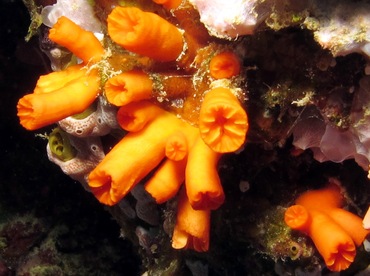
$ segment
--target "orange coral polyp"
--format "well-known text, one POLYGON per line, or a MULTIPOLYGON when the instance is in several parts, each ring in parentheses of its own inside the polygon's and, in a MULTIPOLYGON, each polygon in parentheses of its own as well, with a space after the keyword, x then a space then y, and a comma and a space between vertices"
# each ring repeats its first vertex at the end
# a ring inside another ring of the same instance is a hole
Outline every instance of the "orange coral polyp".
POLYGON ((54 42, 70 50, 73 54, 82 59, 85 64, 89 62, 97 62, 101 59, 104 54, 104 49, 99 40, 95 37, 93 33, 85 30, 66 17, 65 16, 61 16, 49 32, 49 38, 54 42))
POLYGON ((341 207, 344 199, 341 193, 339 186, 333 183, 329 183, 328 185, 321 189, 315 190, 310 190, 302 194, 296 199, 296 203, 304 206, 309 209, 321 208, 319 210, 327 209, 331 209, 335 207, 341 207))
POLYGON ((149 12, 145 12, 135 7, 116 7, 109 15, 107 20, 108 26, 108 32, 113 41, 129 51, 152 58, 152 59, 164 62, 173 61, 177 59, 183 50, 184 42, 182 34, 176 27, 156 14, 149 12))
POLYGON ((188 198, 191 205, 195 210, 204 209, 217 209, 223 204, 225 197, 217 169, 217 165, 221 154, 213 151, 206 145, 199 136, 194 145, 189 152, 188 161, 185 174, 185 184, 188 198))
POLYGON ((311 237, 317 249, 323 258, 328 268, 333 271, 340 271, 348 268, 354 260, 356 253, 356 245, 359 246, 364 240, 369 231, 363 229, 361 218, 341 208, 342 204, 343 198, 338 185, 331 183, 327 187, 317 190, 309 191, 301 195, 296 201, 297 205, 294 205, 288 208, 285 213, 285 221, 288 226, 296 230, 302 231, 311 237))
POLYGON ((230 89, 222 87, 217 87, 207 93, 201 106, 199 118, 199 129, 202 138, 209 147, 214 151, 222 153, 233 152, 239 149, 244 144, 247 131, 248 131, 248 120, 247 115, 236 96, 234 96, 230 89))
POLYGON ((209 248, 210 217, 210 210, 195 210, 187 199, 185 191, 180 194, 178 205, 177 217, 172 239, 172 247, 176 249, 194 249, 195 251, 202 252, 207 251, 209 248))
POLYGON ((167 139, 165 151, 166 157, 172 160, 177 161, 183 160, 187 155, 189 150, 188 145, 187 139, 183 132, 177 132, 172 135, 167 139))
POLYGON ((362 244, 366 237, 369 233, 369 231, 364 229, 361 227, 362 223, 362 219, 358 216, 343 209, 339 208, 333 208, 326 211, 326 213, 339 225, 340 225, 343 230, 345 230, 352 239, 356 245, 356 246, 360 246, 362 244), (356 231, 353 230, 356 229, 356 231))
MULTIPOLYGON (((134 186, 154 169, 162 160, 165 156, 165 146, 167 138, 173 133, 186 128, 190 126, 173 115, 152 104, 144 102, 133 103, 138 110, 142 107, 147 111, 148 105, 152 105, 154 113, 156 111, 155 119, 148 121, 142 129, 136 132, 130 132, 118 143, 113 148, 105 157, 101 163, 89 174, 88 183, 92 191, 99 201, 108 205, 114 205, 128 193, 134 186)), ((147 116, 153 116, 149 112, 147 116)), ((126 106, 121 107, 123 110, 126 106)))
POLYGON ((154 3, 155 1, 155 3, 163 5, 165 8, 169 10, 178 8, 182 2, 184 0, 153 0, 154 3))
POLYGON ((132 132, 136 132, 141 130, 150 122, 163 113, 163 110, 148 101, 141 101, 139 102, 132 102, 120 108, 117 113, 117 122, 124 130, 132 132))
POLYGON ((49 77, 52 81, 59 72, 55 72, 45 76, 41 79, 37 89, 37 93, 30 94, 26 95, 19 100, 17 107, 19 120, 22 126, 29 130, 34 130, 49 125, 67 117, 82 112, 91 105, 96 98, 99 92, 100 79, 96 71, 92 70, 88 73, 86 69, 82 69, 77 66, 71 69, 67 78, 63 79, 66 83, 58 79, 58 82, 48 81, 49 77), (84 72, 83 76, 80 72, 84 72))
POLYGON ((285 214, 285 218, 284 218, 287 225, 291 228, 295 230, 299 230, 304 231, 308 228, 310 223, 311 223, 311 219, 309 213, 305 207, 301 205, 293 205, 286 210, 285 214))
POLYGON ((235 53, 227 51, 228 52, 223 52, 216 55, 211 59, 209 67, 210 73, 211 76, 216 79, 230 78, 239 74, 241 69, 240 61, 238 57, 235 53))
POLYGON ((147 182, 145 185, 145 190, 156 200, 157 204, 161 204, 169 200, 175 196, 180 188, 185 179, 185 175, 186 159, 175 161, 170 159, 166 159, 160 166, 153 175, 147 182))
POLYGON ((34 94, 43 93, 48 93, 54 91, 63 87, 69 82, 80 78, 87 74, 87 70, 80 65, 75 65, 68 67, 62 71, 56 71, 46 75, 40 76, 38 80, 35 88, 33 92, 34 94))
POLYGON ((152 88, 153 84, 152 81, 146 73, 137 70, 133 70, 122 73, 109 79, 104 86, 105 90, 105 94, 109 102, 117 106, 125 105, 133 101, 138 101, 150 98, 152 93, 152 88))

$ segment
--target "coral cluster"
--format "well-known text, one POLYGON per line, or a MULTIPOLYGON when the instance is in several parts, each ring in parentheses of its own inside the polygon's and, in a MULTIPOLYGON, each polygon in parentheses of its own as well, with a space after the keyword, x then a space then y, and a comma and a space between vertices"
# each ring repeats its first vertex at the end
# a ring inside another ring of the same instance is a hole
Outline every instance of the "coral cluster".
MULTIPOLYGON (((61 16, 49 32, 49 39, 61 46, 65 47, 81 60, 80 64, 68 66, 65 70, 48 74, 40 78, 33 93, 25 96, 18 103, 18 115, 23 126, 32 130, 57 122, 61 128, 49 135, 48 154, 50 159, 61 167, 64 172, 83 183, 87 182, 88 187, 101 203, 115 205, 150 173, 156 171, 145 184, 145 189, 160 204, 175 196, 185 181, 185 191, 179 203, 179 210, 173 237, 173 248, 189 247, 201 252, 209 249, 210 210, 218 209, 225 197, 217 171, 218 160, 223 153, 234 152, 243 146, 248 128, 247 114, 242 106, 244 91, 239 87, 243 80, 241 76, 241 58, 235 47, 213 43, 205 46, 190 32, 183 31, 153 12, 134 7, 115 7, 107 18, 107 27, 109 36, 103 44, 90 32, 77 25, 67 17, 61 16), (198 97, 202 104, 192 103, 191 111, 179 118, 157 105, 158 101, 155 97, 158 89, 163 93, 177 93, 178 86, 184 84, 182 99, 198 97), (114 115, 120 127, 128 132, 105 156, 97 136, 104 136, 116 127, 114 115), (88 113, 95 99, 99 97, 96 110, 86 116, 80 113, 88 113), (133 64, 124 61, 130 56, 135 59, 133 64), (149 59, 140 65, 141 55, 149 59), (112 47, 123 47, 116 54, 112 47), (114 108, 105 105, 119 106, 118 111, 114 108), (77 141, 76 137, 86 137, 77 141), (182 83, 181 78, 188 78, 182 83)), ((186 6, 185 11, 192 10, 192 6, 186 6)), ((179 16, 180 25, 183 18, 179 16)))
POLYGON ((293 229, 302 231, 308 234, 314 242, 317 249, 323 257, 328 268, 333 271, 340 271, 348 268, 353 261, 356 255, 356 247, 361 245, 369 232, 362 227, 362 219, 359 217, 341 208, 343 204, 343 198, 338 185, 332 182, 322 189, 309 191, 299 196, 294 205, 288 208, 285 213, 285 222, 293 229))
MULTIPOLYGON (((367 172, 370 162, 367 127, 369 78, 366 74, 368 47, 367 13, 356 7, 357 17, 344 16, 346 10, 357 4, 331 3, 333 7, 313 1, 235 1, 231 4, 224 1, 170 0, 111 1, 97 0, 93 7, 86 1, 60 1, 44 8, 41 14, 44 25, 51 27, 42 41, 50 46, 48 52, 55 72, 40 77, 33 92, 20 99, 17 108, 21 125, 32 131, 54 124, 59 124, 48 136, 47 154, 50 160, 58 165, 67 174, 84 185, 101 203, 110 206, 112 213, 122 212, 131 219, 138 217, 153 226, 159 224, 158 205, 164 213, 163 230, 170 239, 173 249, 187 248, 202 252, 210 250, 211 214, 218 218, 224 205, 235 204, 240 211, 247 200, 238 194, 238 202, 227 201, 235 192, 228 182, 239 181, 240 192, 248 194, 250 185, 246 179, 258 182, 255 178, 280 155, 272 154, 253 171, 245 163, 254 168, 259 159, 252 151, 252 160, 247 160, 249 143, 259 144, 266 151, 277 146, 283 147, 292 134, 292 156, 302 161, 302 150, 311 149, 315 160, 341 162, 352 158, 367 172), (238 153, 243 162, 238 176, 221 176, 220 161, 229 157, 228 153, 238 153), (346 62, 335 58, 353 53, 366 54, 346 69, 346 62), (340 23, 347 28, 357 20, 361 23, 343 34, 337 32, 346 28, 332 28, 340 23), (129 204, 134 196, 135 210, 129 204), (310 43, 307 33, 313 32, 310 43), (73 2, 76 9, 67 7, 73 2), (304 34, 295 34, 305 28, 304 34)), ((251 234, 274 260, 289 258, 293 261, 313 256, 311 246, 304 235, 309 235, 329 270, 337 271, 346 270, 355 259, 356 251, 369 232, 362 227, 361 218, 343 209, 344 200, 338 186, 331 185, 321 190, 303 193, 285 213, 286 227, 280 214, 292 200, 292 195, 280 200, 272 211, 265 205, 265 219, 253 217, 253 222, 259 221, 259 234, 251 234), (299 240, 290 228, 304 232, 299 240), (272 214, 276 215, 273 222, 266 222, 272 214), (274 228, 276 232, 264 230, 264 226, 274 228), (342 223, 349 218, 356 223, 342 223)), ((155 255, 162 237, 136 224, 134 232, 147 255, 155 255)), ((284 187, 298 178, 292 168, 284 187)), ((241 222, 245 227, 247 218, 232 218, 228 221, 241 222)), ((177 267, 177 259, 171 259, 168 269, 177 267)), ((189 270, 204 268, 188 262, 189 270)))

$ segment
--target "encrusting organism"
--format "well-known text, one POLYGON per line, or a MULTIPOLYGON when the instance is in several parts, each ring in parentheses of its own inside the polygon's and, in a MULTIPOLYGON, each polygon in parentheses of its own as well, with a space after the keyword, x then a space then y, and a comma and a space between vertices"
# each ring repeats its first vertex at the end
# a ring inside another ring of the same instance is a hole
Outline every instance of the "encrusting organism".
POLYGON ((328 268, 333 271, 341 271, 347 269, 354 260, 356 253, 356 247, 361 245, 369 231, 364 229, 362 225, 362 219, 356 215, 343 209, 344 197, 341 192, 339 185, 331 181, 327 186, 321 189, 308 191, 304 193, 296 199, 295 204, 287 209, 285 213, 285 221, 288 226, 295 230, 301 231, 307 234, 313 241, 318 251, 323 258, 328 268))
MULTIPOLYGON (((219 46, 215 43, 206 47, 196 57, 196 50, 204 46, 204 37, 197 36, 193 25, 183 24, 193 32, 188 34, 155 13, 134 7, 115 7, 107 17, 107 30, 111 40, 107 45, 115 44, 123 49, 115 53, 111 48, 105 49, 105 42, 98 40, 92 32, 86 31, 64 16, 60 17, 49 33, 49 39, 71 51, 79 60, 79 64, 69 66, 64 70, 40 77, 33 94, 24 96, 18 103, 18 115, 24 128, 34 130, 56 122, 60 126, 49 137, 48 152, 49 158, 71 177, 80 181, 102 204, 113 205, 119 203, 139 182, 156 203, 161 204, 179 195, 178 215, 172 244, 174 248, 191 248, 197 251, 206 251, 209 247, 210 212, 220 207, 226 199, 218 172, 218 163, 222 154, 237 151, 243 147, 248 129, 248 117, 243 105, 244 93, 240 86, 241 64, 239 54, 233 52, 233 48, 226 45, 219 46), (184 113, 193 113, 191 122, 169 111, 166 99, 180 97, 190 104, 184 113), (123 128, 123 138, 105 154, 100 144, 99 136, 108 135, 113 128, 123 128), (154 62, 129 62, 133 59, 142 60, 142 55, 154 62), (170 70, 160 63, 177 63, 169 66, 170 70), (69 152, 67 160, 60 157, 69 152), (98 142, 91 147, 92 140, 98 142)), ((179 4, 171 1, 163 3, 168 9, 179 4)), ((179 13, 180 27, 185 21, 184 14, 179 13)))
POLYGON ((78 181, 88 190, 87 181, 87 177, 91 170, 97 166, 97 165, 105 156, 101 142, 99 137, 88 137, 82 140, 65 132, 57 126, 48 136, 47 154, 50 161, 58 165, 65 174, 78 181))

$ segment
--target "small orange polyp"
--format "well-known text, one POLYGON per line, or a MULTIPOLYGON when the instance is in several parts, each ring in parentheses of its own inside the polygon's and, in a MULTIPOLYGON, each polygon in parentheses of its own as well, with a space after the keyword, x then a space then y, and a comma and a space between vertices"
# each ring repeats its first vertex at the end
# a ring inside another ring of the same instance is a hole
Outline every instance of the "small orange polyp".
POLYGON ((158 61, 166 62, 176 60, 183 50, 184 44, 182 33, 173 25, 161 17, 154 13, 143 11, 135 7, 115 7, 107 19, 108 25, 108 33, 114 42, 131 52, 146 56, 158 61))
POLYGON ((170 160, 178 161, 182 160, 187 156, 189 148, 188 145, 187 139, 183 132, 177 132, 172 135, 167 139, 166 146, 165 150, 167 158, 172 159, 170 160))
POLYGON ((241 69, 240 61, 236 54, 232 52, 223 52, 216 55, 211 59, 209 67, 210 73, 213 78, 217 79, 230 78, 235 76, 239 74, 241 69))
POLYGON ((209 91, 205 96, 200 110, 199 121, 199 130, 202 138, 207 145, 213 150, 220 153, 224 153, 237 151, 244 143, 248 129, 248 119, 245 111, 236 97, 229 88, 222 87, 218 87, 209 91))

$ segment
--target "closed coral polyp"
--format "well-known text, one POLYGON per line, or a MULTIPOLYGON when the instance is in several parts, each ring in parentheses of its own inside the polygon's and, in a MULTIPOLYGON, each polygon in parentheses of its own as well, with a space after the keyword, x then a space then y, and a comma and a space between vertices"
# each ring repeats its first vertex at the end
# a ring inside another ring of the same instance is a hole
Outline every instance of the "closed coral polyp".
POLYGON ((61 16, 53 27, 49 32, 49 39, 60 45, 65 47, 78 57, 82 59, 85 64, 89 62, 95 62, 99 61, 102 57, 104 53, 104 49, 99 40, 95 37, 93 33, 85 30, 66 17, 65 16, 61 16))
POLYGON ((166 62, 176 60, 182 51, 184 43, 182 34, 175 26, 159 16, 153 13, 143 11, 135 7, 116 7, 108 17, 108 32, 113 41, 124 48, 132 52, 149 57, 155 60, 166 62))
POLYGON ((43 77, 40 81, 40 85, 37 85, 38 88, 36 93, 26 95, 20 99, 17 106, 19 119, 22 126, 29 130, 34 130, 49 125, 74 114, 80 113, 90 106, 96 98, 100 90, 99 85, 99 78, 96 71, 92 70, 88 74, 86 70, 82 70, 80 67, 76 66, 73 70, 69 71, 70 77, 63 79, 68 82, 60 81, 55 86, 53 81, 47 81, 48 76, 54 80, 54 74, 59 76, 58 72, 52 73, 43 77), (80 73, 80 70, 85 73, 82 77, 80 73), (75 71, 78 74, 74 75, 75 71))
POLYGON ((179 199, 176 223, 173 234, 172 241, 172 247, 176 249, 181 249, 186 248, 193 249, 199 252, 203 252, 209 250, 209 242, 210 220, 210 211, 206 209, 207 210, 195 210, 190 203, 187 198, 185 192, 182 192, 179 199))
POLYGON ((175 196, 183 183, 185 179, 185 175, 186 159, 181 160, 177 161, 169 159, 166 159, 155 172, 145 185, 145 190, 155 199, 158 204, 161 204, 169 200, 175 196))

